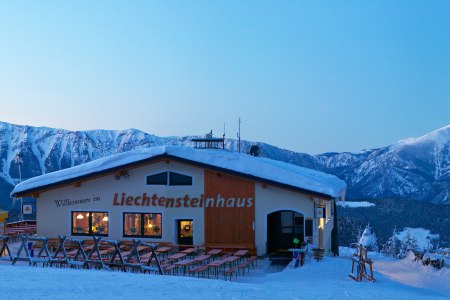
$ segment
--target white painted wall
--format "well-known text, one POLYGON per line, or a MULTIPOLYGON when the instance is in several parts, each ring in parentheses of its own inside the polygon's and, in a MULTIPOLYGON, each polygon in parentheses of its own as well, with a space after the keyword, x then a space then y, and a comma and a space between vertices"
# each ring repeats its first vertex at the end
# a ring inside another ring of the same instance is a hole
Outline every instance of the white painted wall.
POLYGON ((270 213, 281 210, 291 210, 303 214, 305 219, 308 217, 314 218, 314 203, 307 195, 268 185, 263 185, 257 182, 255 185, 255 236, 257 252, 258 255, 262 255, 266 254, 267 226, 267 217, 270 213))
POLYGON ((42 193, 37 200, 37 229, 39 234, 54 238, 59 234, 70 236, 71 232, 71 211, 107 211, 109 215, 109 239, 122 239, 123 217, 123 212, 162 213, 162 239, 144 239, 148 241, 157 241, 176 242, 176 235, 175 220, 185 218, 194 219, 194 244, 204 243, 203 208, 182 207, 178 208, 127 206, 113 206, 114 193, 118 193, 121 199, 121 193, 132 196, 140 196, 144 193, 151 197, 155 192, 158 196, 178 198, 187 195, 191 197, 199 197, 204 192, 204 173, 202 169, 171 161, 169 164, 161 162, 128 171, 129 177, 116 180, 114 175, 106 176, 82 183, 81 187, 70 186, 42 193), (155 186, 146 184, 146 176, 165 171, 173 171, 193 177, 193 186, 155 186), (75 200, 91 198, 89 203, 60 207, 56 207, 55 200, 66 199, 75 200), (100 201, 93 201, 93 197, 100 197, 100 201))
MULTIPOLYGON (((41 193, 37 201, 37 234, 56 238, 59 234, 71 236, 71 211, 107 211, 109 215, 109 232, 108 239, 123 239, 123 212, 162 213, 162 238, 152 239, 144 239, 147 241, 176 243, 176 219, 194 219, 194 244, 204 244, 204 208, 177 208, 129 206, 113 206, 114 193, 118 193, 121 199, 121 193, 133 196, 141 196, 145 192, 149 197, 156 193, 160 196, 176 198, 187 194, 191 197, 200 197, 204 191, 204 169, 171 161, 170 163, 161 162, 129 170, 129 178, 123 178, 116 180, 114 175, 105 176, 82 183, 80 187, 69 186, 41 193), (173 171, 193 177, 193 186, 152 186, 146 184, 146 176, 165 171, 173 171), (56 200, 68 199, 72 201, 89 198, 89 203, 57 207, 55 203, 56 200), (100 201, 93 201, 93 197, 100 197, 100 201)), ((272 186, 255 183, 255 239, 258 256, 266 254, 267 224, 267 215, 275 211, 284 210, 292 210, 302 213, 305 219, 309 217, 314 219, 314 203, 308 195, 272 186)), ((324 235, 325 248, 329 251, 331 244, 331 231, 333 227, 333 220, 332 215, 325 226, 324 235)), ((313 225, 314 243, 318 243, 317 230, 317 223, 315 219, 313 225)), ((331 208, 328 204, 327 211, 331 208)))

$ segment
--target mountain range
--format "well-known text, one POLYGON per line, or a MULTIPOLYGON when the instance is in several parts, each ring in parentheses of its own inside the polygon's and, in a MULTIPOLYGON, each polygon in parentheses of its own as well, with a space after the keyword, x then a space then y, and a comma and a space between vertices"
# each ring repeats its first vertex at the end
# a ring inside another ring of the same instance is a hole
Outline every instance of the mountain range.
MULTIPOLYGON (((450 204, 450 124, 418 138, 404 139, 392 145, 377 149, 365 150, 360 152, 326 153, 315 155, 294 152, 259 142, 241 141, 241 150, 248 151, 252 145, 259 145, 262 156, 334 174, 348 183, 347 199, 367 199, 398 198, 433 202, 437 204, 450 204)), ((135 149, 169 144, 176 145, 193 146, 191 140, 194 136, 178 137, 160 137, 134 129, 122 130, 103 130, 73 131, 43 127, 23 126, 0 122, 0 208, 7 209, 11 204, 10 193, 14 185, 21 180, 77 165, 106 156, 135 149)), ((238 150, 238 141, 231 139, 225 139, 225 148, 234 151, 238 150)))

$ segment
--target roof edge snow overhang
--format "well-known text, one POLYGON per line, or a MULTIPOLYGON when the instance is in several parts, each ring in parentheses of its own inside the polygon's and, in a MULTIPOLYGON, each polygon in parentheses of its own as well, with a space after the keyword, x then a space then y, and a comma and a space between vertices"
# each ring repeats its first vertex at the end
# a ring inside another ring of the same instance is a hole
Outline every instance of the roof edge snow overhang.
POLYGON ((307 189, 294 186, 263 178, 248 174, 199 162, 164 153, 164 154, 159 155, 125 164, 115 167, 79 176, 29 189, 14 193, 11 193, 11 197, 26 197, 31 196, 60 187, 71 185, 76 182, 80 182, 90 180, 99 177, 111 175, 121 171, 139 167, 161 160, 168 159, 192 165, 217 171, 263 183, 272 185, 286 189, 327 199, 332 199, 334 196, 314 191, 307 189))

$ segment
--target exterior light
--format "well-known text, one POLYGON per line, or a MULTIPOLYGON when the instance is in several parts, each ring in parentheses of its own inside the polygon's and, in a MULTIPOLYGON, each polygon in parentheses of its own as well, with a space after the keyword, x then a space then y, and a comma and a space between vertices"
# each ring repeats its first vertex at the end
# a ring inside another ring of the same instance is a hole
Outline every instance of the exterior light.
POLYGON ((79 219, 84 219, 84 217, 81 213, 79 214, 78 214, 76 218, 79 219))

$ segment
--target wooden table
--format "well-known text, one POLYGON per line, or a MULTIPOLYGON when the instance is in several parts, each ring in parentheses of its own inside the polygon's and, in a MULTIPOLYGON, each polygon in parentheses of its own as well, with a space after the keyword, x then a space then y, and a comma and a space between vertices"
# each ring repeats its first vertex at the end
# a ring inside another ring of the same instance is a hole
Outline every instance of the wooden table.
POLYGON ((156 252, 161 253, 165 253, 171 250, 173 248, 171 247, 166 246, 158 248, 157 248, 156 252))
POLYGON ((185 253, 180 253, 182 252, 174 254, 168 256, 168 260, 171 262, 175 262, 179 260, 179 259, 184 257, 188 255, 185 253))
MULTIPOLYGON (((180 266, 183 267, 183 275, 187 274, 186 273, 186 268, 195 262, 195 260, 193 259, 188 259, 180 261, 174 263, 175 266, 180 267, 180 266)), ((177 272, 178 274, 178 269, 177 272)))
POLYGON ((210 255, 213 257, 214 260, 220 253, 222 253, 223 250, 221 249, 213 249, 209 251, 206 253, 210 255))
POLYGON ((237 261, 240 260, 241 257, 237 256, 231 256, 226 258, 225 257, 224 261, 229 264, 231 265, 229 266, 234 266, 234 263, 235 265, 237 261))
POLYGON ((199 256, 198 256, 194 258, 194 261, 198 262, 202 262, 202 263, 206 261, 208 261, 211 256, 212 255, 204 254, 199 256))
POLYGON ((242 249, 237 251, 233 254, 233 256, 237 256, 242 258, 242 257, 246 256, 249 252, 250 251, 246 249, 242 249))
POLYGON ((183 253, 184 253, 188 255, 195 255, 197 251, 197 249, 195 248, 190 248, 186 249, 180 252, 183 253))
POLYGON ((217 279, 219 275, 219 271, 220 267, 224 266, 227 262, 227 260, 225 259, 221 260, 216 260, 206 265, 208 266, 214 269, 214 270, 216 277, 217 279))

